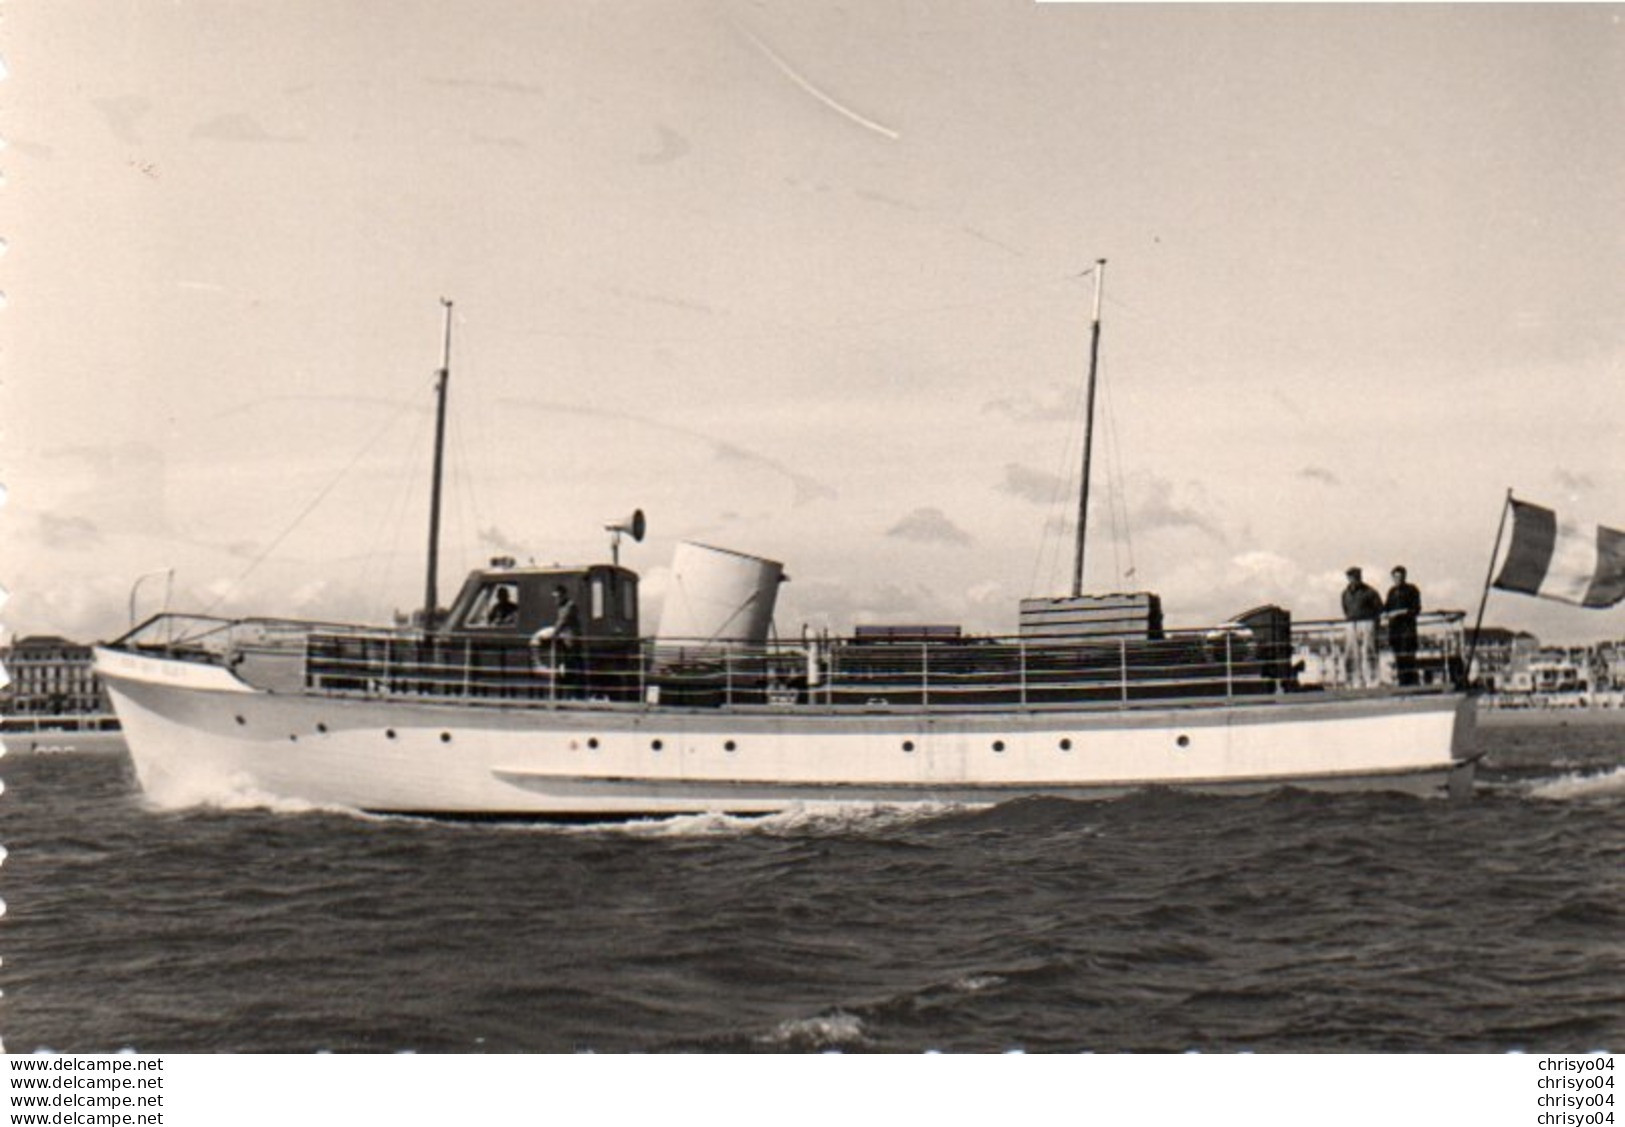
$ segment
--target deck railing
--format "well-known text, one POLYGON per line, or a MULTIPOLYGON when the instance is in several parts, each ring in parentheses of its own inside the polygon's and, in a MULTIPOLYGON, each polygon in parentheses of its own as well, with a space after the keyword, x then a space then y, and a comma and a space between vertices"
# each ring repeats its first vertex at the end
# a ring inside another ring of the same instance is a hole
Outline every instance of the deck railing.
MULTIPOLYGON (((1353 662, 1347 623, 1326 621, 1296 624, 1288 636, 1268 637, 1234 624, 1211 629, 1171 631, 1158 639, 1112 639, 1069 642, 1013 638, 837 638, 821 636, 764 645, 584 637, 571 643, 510 638, 430 635, 274 619, 223 620, 194 616, 160 616, 120 640, 119 645, 224 664, 253 685, 282 692, 546 704, 585 700, 641 705, 909 708, 1037 707, 1080 704, 1121 705, 1182 699, 1245 700, 1282 692, 1365 687, 1353 662)), ((1459 612, 1422 615, 1413 682, 1418 692, 1449 687, 1462 680, 1462 618, 1459 612)), ((1390 646, 1380 649, 1380 681, 1391 686, 1401 678, 1390 646)))

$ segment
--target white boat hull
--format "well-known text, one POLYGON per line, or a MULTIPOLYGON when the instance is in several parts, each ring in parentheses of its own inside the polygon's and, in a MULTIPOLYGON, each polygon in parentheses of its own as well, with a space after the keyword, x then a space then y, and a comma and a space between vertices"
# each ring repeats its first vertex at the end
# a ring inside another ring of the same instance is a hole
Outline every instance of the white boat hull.
POLYGON ((141 787, 162 807, 224 802, 291 802, 389 812, 456 815, 620 817, 698 812, 765 813, 804 803, 992 803, 1020 796, 1098 796, 1140 787, 1397 789, 1434 794, 1471 788, 1473 701, 1462 694, 1292 694, 1168 706, 974 710, 749 706, 717 709, 574 703, 548 707, 369 699, 258 691, 217 666, 101 648, 96 661, 122 723, 141 787))

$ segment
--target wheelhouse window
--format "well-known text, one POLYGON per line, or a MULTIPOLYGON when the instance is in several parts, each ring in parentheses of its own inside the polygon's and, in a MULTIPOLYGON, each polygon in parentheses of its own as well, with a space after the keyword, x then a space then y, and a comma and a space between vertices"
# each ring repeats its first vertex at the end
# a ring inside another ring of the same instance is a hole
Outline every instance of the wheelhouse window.
POLYGON ((474 627, 497 628, 513 626, 518 618, 518 586, 514 583, 498 583, 488 585, 480 591, 467 620, 469 625, 474 627))

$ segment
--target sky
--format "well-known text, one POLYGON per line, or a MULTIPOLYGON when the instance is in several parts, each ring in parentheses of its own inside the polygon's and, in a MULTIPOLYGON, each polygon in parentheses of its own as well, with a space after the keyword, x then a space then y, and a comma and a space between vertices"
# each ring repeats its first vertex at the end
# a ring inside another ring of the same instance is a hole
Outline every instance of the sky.
MULTIPOLYGON (((107 639, 158 608, 383 622, 422 601, 435 374, 444 344, 443 298, 454 301, 441 598, 491 555, 562 564, 608 559, 607 525, 642 507, 650 535, 621 554, 644 577, 645 625, 654 625, 675 543, 691 539, 783 562, 778 633, 867 622, 945 623, 1013 633, 1019 599, 1069 589, 1092 300, 1104 285, 1086 589, 1159 592, 1170 626, 1210 623, 1271 601, 1303 620, 1336 617, 1344 568, 1407 565, 1429 609, 1477 610, 1506 493, 1625 528, 1625 6, 1108 5, 947 0, 611 2, 275 0, 7 0, 1 22, 0 482, 0 573, 8 632, 107 639)), ((1485 620, 1565 642, 1625 637, 1625 608, 1589 611, 1496 591, 1485 620)))

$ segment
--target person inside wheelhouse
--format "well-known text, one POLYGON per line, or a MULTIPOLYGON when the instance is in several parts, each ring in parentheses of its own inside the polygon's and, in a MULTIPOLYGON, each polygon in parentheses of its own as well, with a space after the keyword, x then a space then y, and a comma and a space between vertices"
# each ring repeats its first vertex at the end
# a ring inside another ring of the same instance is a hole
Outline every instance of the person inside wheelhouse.
POLYGON ((486 624, 492 626, 504 626, 513 624, 518 618, 519 607, 514 595, 515 588, 511 585, 505 584, 496 587, 495 596, 485 616, 486 624))

